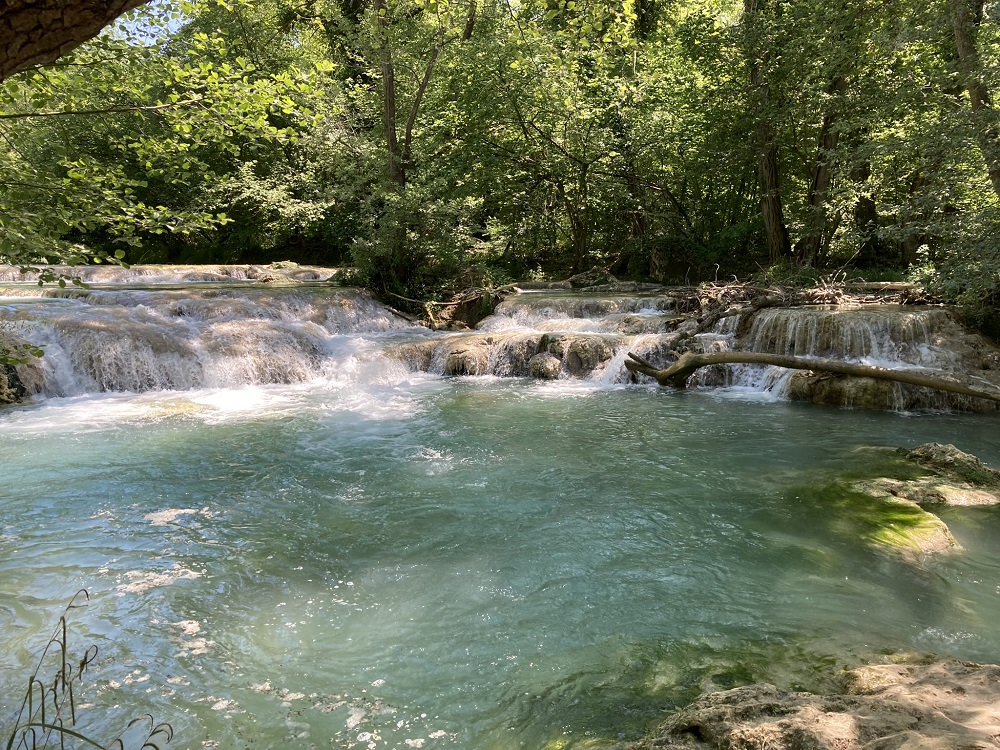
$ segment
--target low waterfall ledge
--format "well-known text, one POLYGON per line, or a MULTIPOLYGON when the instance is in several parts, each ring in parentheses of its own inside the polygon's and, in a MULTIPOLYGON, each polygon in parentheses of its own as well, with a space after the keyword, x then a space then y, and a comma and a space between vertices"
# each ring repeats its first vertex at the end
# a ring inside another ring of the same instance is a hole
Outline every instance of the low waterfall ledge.
POLYGON ((631 351, 625 365, 629 371, 648 375, 661 384, 683 389, 691 375, 700 368, 723 364, 753 364, 850 376, 892 381, 934 389, 966 396, 1000 402, 1000 392, 977 389, 951 378, 908 369, 891 369, 836 360, 765 353, 732 351, 724 352, 696 353, 691 351, 681 354, 675 362, 666 368, 657 368, 631 351))

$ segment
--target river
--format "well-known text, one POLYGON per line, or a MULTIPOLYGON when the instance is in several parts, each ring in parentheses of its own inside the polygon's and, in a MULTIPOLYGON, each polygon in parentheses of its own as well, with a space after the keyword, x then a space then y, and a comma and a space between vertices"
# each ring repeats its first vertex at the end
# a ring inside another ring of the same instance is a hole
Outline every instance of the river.
MULTIPOLYGON (((381 354, 401 337, 428 335, 389 324, 315 322, 309 332, 323 353, 307 372, 284 370, 275 383, 244 367, 227 385, 219 368, 198 376, 192 363, 219 359, 169 346, 172 365, 189 373, 183 386, 101 387, 93 372, 73 376, 67 311, 94 302, 62 297, 49 304, 18 291, 8 298, 9 314, 41 332, 54 368, 67 367, 36 402, 0 411, 0 633, 0 725, 20 704, 24 683, 63 606, 79 588, 91 592, 90 607, 71 613, 70 650, 97 644, 101 655, 86 680, 82 725, 104 738, 145 711, 174 725, 174 748, 555 748, 625 742, 645 734, 670 709, 706 689, 771 678, 807 688, 822 679, 822 668, 891 650, 924 651, 992 662, 1000 651, 1000 511, 995 508, 950 509, 941 513, 966 552, 919 566, 874 551, 842 524, 829 481, 856 466, 864 447, 949 442, 1000 466, 1000 439, 994 415, 857 411, 794 403, 743 387, 677 392, 595 378, 450 377, 419 371, 381 354)), ((111 321, 98 330, 106 349, 129 331, 111 321)), ((139 303, 147 342, 158 307, 139 303)), ((191 301, 172 324, 193 326, 191 301)), ((75 316, 75 336, 97 335, 88 326, 75 316)), ((96 312, 106 321, 116 320, 118 304, 96 312)))

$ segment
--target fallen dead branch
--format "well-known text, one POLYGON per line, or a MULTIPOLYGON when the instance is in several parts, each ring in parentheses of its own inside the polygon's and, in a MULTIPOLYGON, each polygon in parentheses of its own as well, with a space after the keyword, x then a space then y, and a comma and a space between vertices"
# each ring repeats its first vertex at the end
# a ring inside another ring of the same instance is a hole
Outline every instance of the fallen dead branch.
POLYGON ((1000 402, 1000 392, 988 391, 971 387, 951 378, 913 370, 891 369, 836 360, 751 352, 684 353, 668 368, 658 368, 630 351, 625 366, 629 371, 645 374, 655 379, 661 385, 684 389, 690 376, 697 370, 703 367, 721 364, 756 364, 892 381, 983 399, 1000 402))

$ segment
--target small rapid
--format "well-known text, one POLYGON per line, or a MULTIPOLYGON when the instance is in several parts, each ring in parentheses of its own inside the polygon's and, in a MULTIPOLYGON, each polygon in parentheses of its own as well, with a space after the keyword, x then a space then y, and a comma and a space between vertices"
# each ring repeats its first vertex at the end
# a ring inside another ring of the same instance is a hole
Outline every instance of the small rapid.
POLYGON ((298 382, 337 376, 359 359, 382 358, 380 339, 413 326, 360 290, 323 286, 270 287, 208 284, 178 288, 41 288, 25 285, 0 289, 0 320, 5 329, 43 349, 41 394, 48 396, 65 396, 104 391, 148 391, 298 382))
MULTIPOLYGON (((970 376, 986 387, 1000 387, 997 375, 1000 352, 990 341, 962 329, 948 309, 885 304, 862 306, 812 306, 735 311, 706 326, 684 313, 692 302, 683 293, 667 290, 638 294, 570 292, 512 294, 472 331, 446 334, 397 347, 393 353, 413 368, 447 376, 531 377, 551 380, 578 379, 610 386, 650 381, 624 368, 628 352, 667 367, 682 352, 754 352, 843 361, 891 369, 913 369, 970 376)), ((990 409, 990 403, 886 381, 874 383, 859 378, 833 380, 810 373, 760 365, 719 365, 699 371, 692 380, 696 386, 729 389, 776 398, 885 409, 990 409)))

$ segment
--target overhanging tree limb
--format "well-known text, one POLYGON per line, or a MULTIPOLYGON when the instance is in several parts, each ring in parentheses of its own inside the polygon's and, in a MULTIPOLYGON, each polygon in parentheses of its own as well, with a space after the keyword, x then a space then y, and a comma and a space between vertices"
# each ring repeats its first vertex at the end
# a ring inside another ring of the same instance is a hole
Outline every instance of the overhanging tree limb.
POLYGON ((720 364, 756 364, 803 370, 807 370, 890 381, 925 387, 966 396, 1000 402, 1000 392, 990 391, 974 388, 952 379, 913 370, 898 370, 828 359, 816 359, 796 356, 749 352, 684 353, 668 368, 657 368, 641 357, 630 352, 624 366, 630 371, 645 374, 655 379, 661 385, 685 388, 688 378, 699 368, 720 364))
POLYGON ((102 29, 124 13, 148 2, 150 0, 5 0, 0 6, 0 81, 33 66, 50 63, 99 33, 102 29))
POLYGON ((156 111, 198 103, 205 100, 200 97, 190 99, 153 105, 102 108, 85 110, 71 110, 43 111, 19 113, 0 113, 0 120, 26 119, 74 116, 89 116, 93 115, 156 111))

